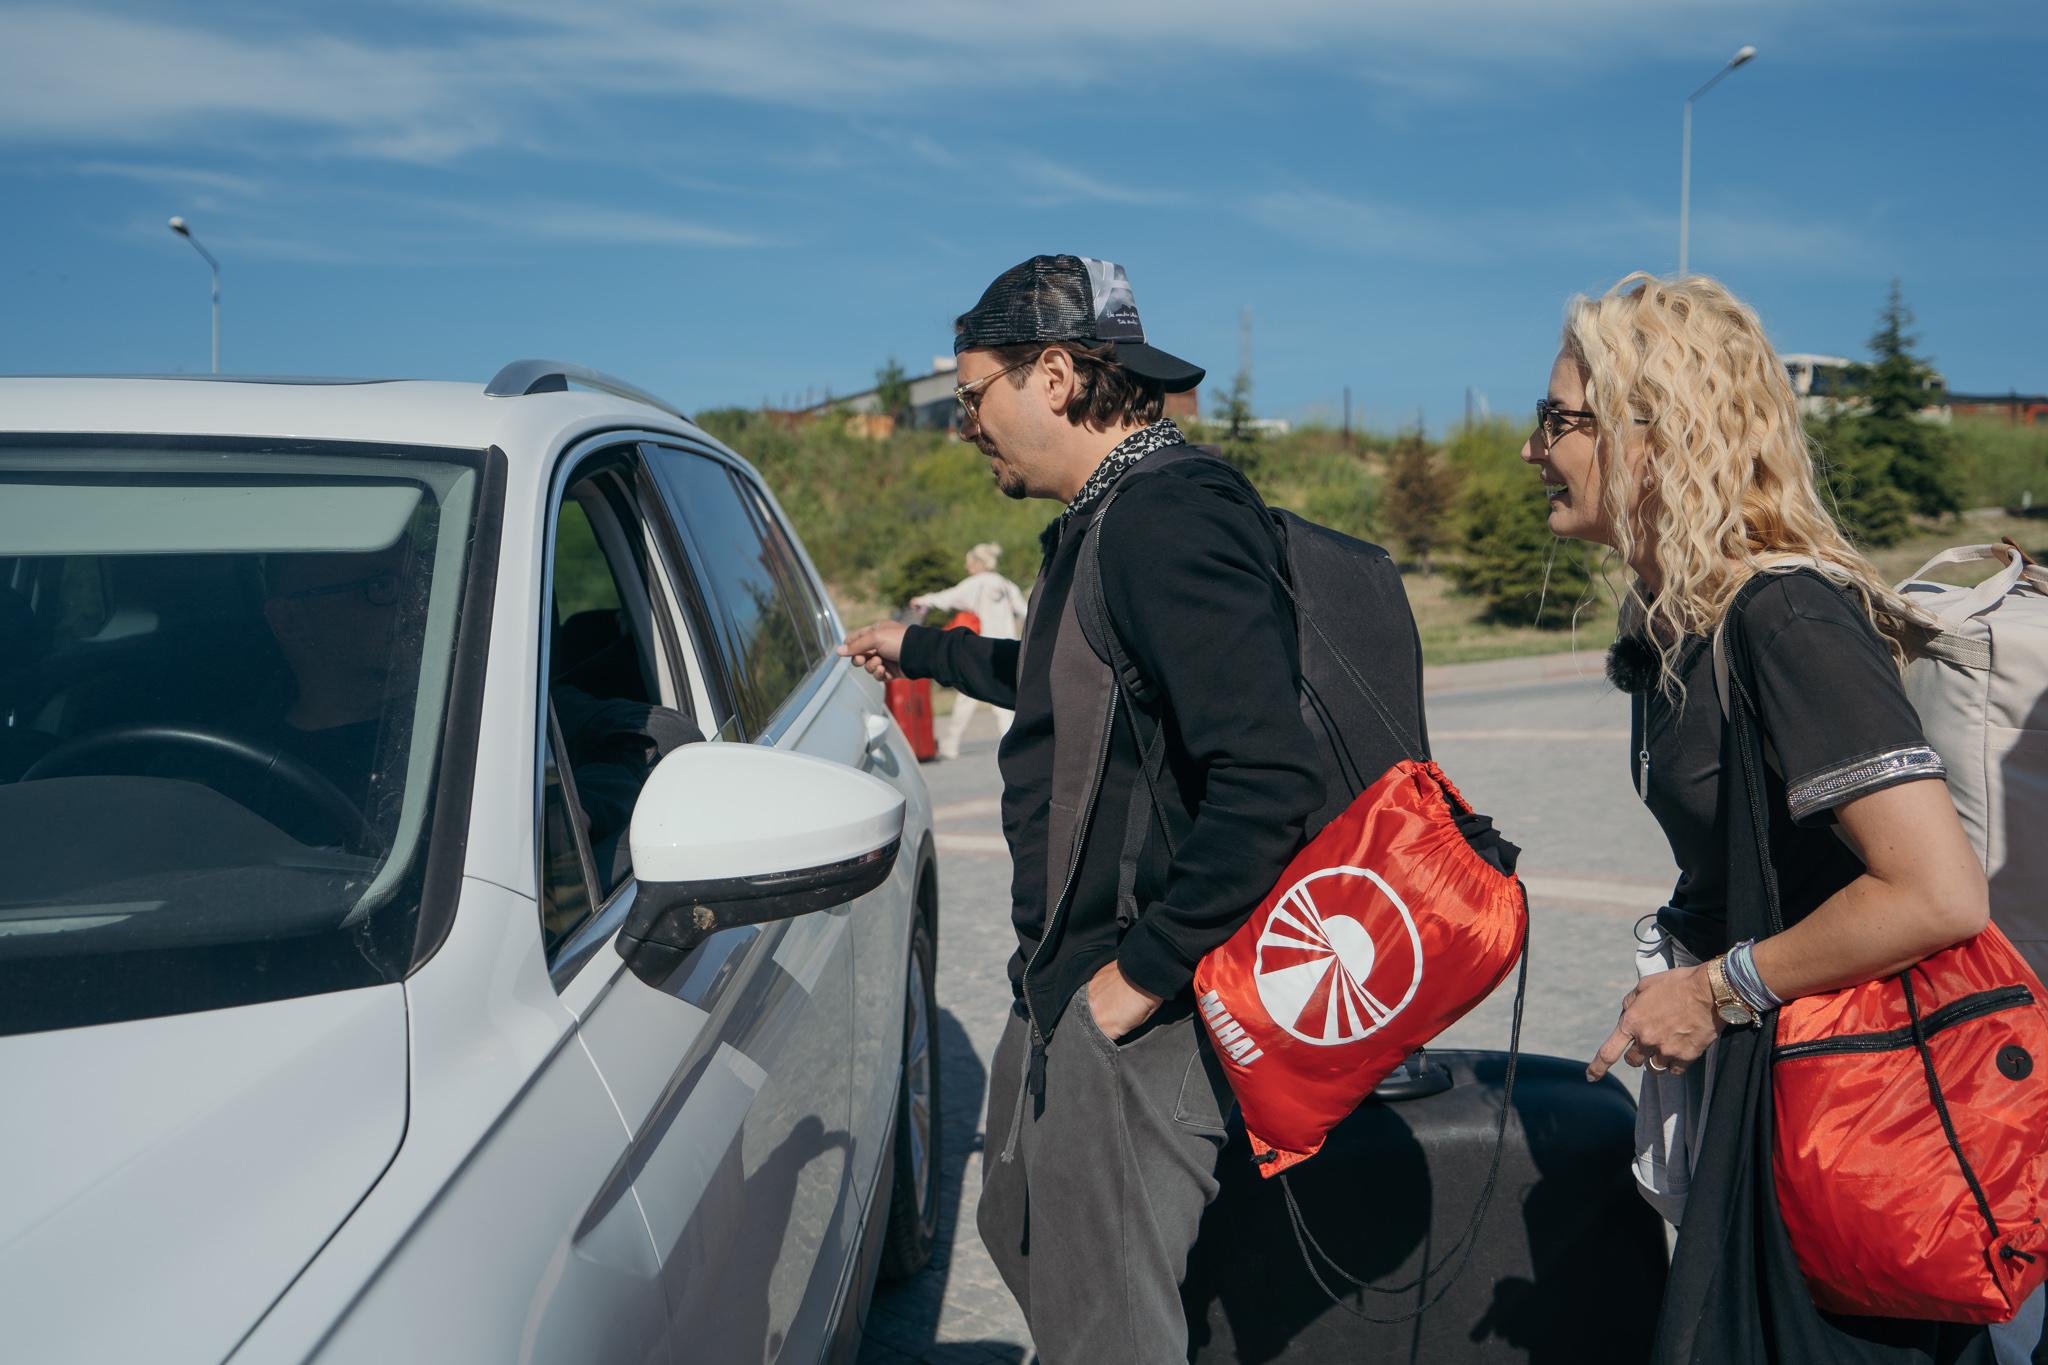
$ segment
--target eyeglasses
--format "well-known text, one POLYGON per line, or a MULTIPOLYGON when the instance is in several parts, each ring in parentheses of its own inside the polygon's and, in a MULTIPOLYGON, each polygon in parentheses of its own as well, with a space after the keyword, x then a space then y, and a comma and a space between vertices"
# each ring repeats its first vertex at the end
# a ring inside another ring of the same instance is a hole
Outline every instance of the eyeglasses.
POLYGON ((987 388, 994 380, 1014 371, 1035 364, 1040 357, 1035 355, 1029 359, 1013 364, 968 384, 955 386, 953 393, 965 419, 978 422, 978 410, 987 388))
POLYGON ((359 579, 277 594, 281 598, 287 600, 299 600, 358 592, 369 605, 387 606, 397 602, 400 584, 396 574, 380 573, 359 579))
MULTIPOLYGON (((1567 408, 1546 397, 1536 401, 1537 425, 1546 444, 1555 442, 1580 422, 1591 423, 1597 419, 1597 414, 1587 410, 1567 408)), ((1632 418, 1635 424, 1647 425, 1651 420, 1647 418, 1632 418)))

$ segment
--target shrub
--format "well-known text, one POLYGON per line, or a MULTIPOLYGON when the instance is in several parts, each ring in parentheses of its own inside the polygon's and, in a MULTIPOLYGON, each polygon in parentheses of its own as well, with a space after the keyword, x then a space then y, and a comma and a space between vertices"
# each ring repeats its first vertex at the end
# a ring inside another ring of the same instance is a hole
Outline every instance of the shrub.
POLYGON ((1534 476, 1496 468, 1468 478, 1458 504, 1462 555, 1449 569, 1460 590, 1483 600, 1486 618, 1498 623, 1555 628, 1568 628, 1579 605, 1590 590, 1589 547, 1561 540, 1548 529, 1546 504, 1534 476))
POLYGON ((1384 514, 1389 535, 1428 572, 1432 572, 1431 554, 1447 538, 1461 475, 1459 470, 1428 444, 1419 431, 1403 437, 1390 456, 1386 481, 1384 514))

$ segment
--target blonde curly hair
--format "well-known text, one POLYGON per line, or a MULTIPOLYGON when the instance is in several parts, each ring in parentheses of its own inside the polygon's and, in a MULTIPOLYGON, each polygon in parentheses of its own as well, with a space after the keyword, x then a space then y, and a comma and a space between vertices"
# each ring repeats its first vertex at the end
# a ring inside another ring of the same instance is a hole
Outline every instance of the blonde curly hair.
POLYGON ((1672 281, 1635 271, 1596 299, 1576 295, 1567 305, 1562 345, 1586 379, 1586 407, 1595 414, 1597 478, 1620 558, 1629 563, 1647 541, 1661 580, 1654 594, 1632 581, 1622 611, 1625 628, 1640 629, 1658 655, 1660 684, 1675 697, 1684 695, 1674 667, 1686 637, 1708 635, 1720 624, 1737 590, 1780 555, 1811 556, 1836 581, 1851 589, 1900 664, 1923 636, 1919 617, 1846 537, 1824 504, 1790 381, 1755 312, 1715 279, 1696 275, 1672 281), (1621 444, 1634 435, 1642 442, 1642 462, 1631 462, 1621 444))

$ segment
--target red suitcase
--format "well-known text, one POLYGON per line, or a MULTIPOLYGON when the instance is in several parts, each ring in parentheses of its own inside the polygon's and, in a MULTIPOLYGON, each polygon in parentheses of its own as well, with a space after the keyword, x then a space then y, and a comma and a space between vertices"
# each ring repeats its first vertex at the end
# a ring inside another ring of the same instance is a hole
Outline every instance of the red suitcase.
POLYGON ((893 679, 886 684, 886 704, 908 740, 914 755, 919 761, 930 761, 936 754, 937 748, 934 731, 930 679, 893 679))

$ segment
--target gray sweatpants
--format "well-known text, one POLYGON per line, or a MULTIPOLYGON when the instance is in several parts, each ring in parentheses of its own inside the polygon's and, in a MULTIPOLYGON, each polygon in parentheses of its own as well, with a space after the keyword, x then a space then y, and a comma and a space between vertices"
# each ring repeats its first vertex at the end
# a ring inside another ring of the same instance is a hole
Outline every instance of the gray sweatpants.
POLYGON ((1233 1099, 1198 1019, 1192 1017, 1142 1031, 1123 1046, 1109 1042, 1090 1015, 1085 985, 1071 1002, 1047 1047, 1043 1112, 1027 1097, 1020 1107, 1029 1048, 1027 1023, 1013 1014, 993 1058, 978 1226, 984 1243, 1024 1313, 1043 1365, 1137 1365, 1185 1361, 1188 1337, 1178 1291, 1202 1213, 1217 1192, 1216 1165, 1233 1099))

